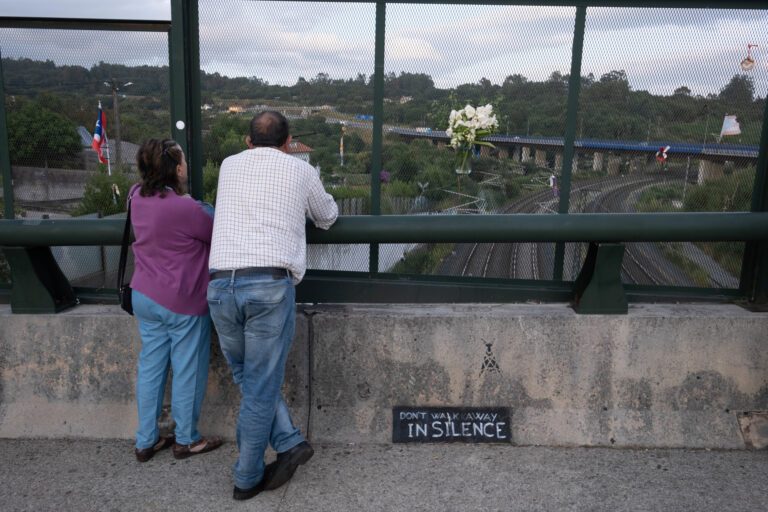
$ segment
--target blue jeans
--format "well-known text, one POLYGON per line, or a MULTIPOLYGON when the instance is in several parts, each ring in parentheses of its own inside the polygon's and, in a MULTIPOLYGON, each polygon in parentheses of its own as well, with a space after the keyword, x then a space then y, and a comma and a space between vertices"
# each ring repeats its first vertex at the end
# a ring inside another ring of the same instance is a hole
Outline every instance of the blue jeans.
POLYGON ((215 210, 213 206, 209 203, 203 201, 197 200, 197 201, 201 206, 203 209, 209 216, 214 217, 215 213, 215 210))
POLYGON ((300 431, 293 425, 289 411, 281 393, 286 361, 293 339, 295 327, 295 289, 290 277, 275 279, 270 275, 254 274, 248 276, 212 280, 209 284, 207 296, 211 315, 218 334, 222 351, 233 373, 235 383, 240 387, 242 394, 236 434, 240 458, 233 468, 236 487, 251 488, 262 480, 264 469, 264 456, 268 442, 277 453, 286 451, 305 440, 300 431))
POLYGON ((176 424, 175 430, 176 442, 187 445, 198 441, 201 437, 197 427, 207 383, 210 348, 210 314, 197 316, 173 313, 136 290, 132 290, 133 313, 137 316, 142 343, 142 348, 139 358, 136 390, 139 420, 136 448, 141 449, 149 448, 158 441, 158 419, 161 414, 169 367, 173 367, 171 408, 173 418, 176 424))

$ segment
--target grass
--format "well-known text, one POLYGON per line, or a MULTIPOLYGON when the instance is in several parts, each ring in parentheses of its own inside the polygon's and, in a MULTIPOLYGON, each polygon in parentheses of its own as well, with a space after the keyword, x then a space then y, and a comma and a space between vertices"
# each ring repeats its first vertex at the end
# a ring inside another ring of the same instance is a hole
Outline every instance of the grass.
POLYGON ((428 244, 428 245, 412 251, 407 254, 404 259, 391 268, 391 272, 399 274, 410 274, 427 275, 436 274, 445 258, 449 256, 454 248, 455 244, 428 244))
POLYGON ((708 273, 701 267, 687 258, 682 253, 682 246, 678 243, 658 244, 668 260, 679 268, 699 286, 704 287, 709 286, 709 280, 708 273))

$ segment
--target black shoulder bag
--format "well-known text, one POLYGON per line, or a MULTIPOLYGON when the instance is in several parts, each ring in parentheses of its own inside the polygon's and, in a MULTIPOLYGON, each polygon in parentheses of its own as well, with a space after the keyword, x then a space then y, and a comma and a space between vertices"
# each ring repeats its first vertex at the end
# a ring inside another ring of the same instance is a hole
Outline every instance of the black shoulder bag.
POLYGON ((117 289, 121 308, 133 316, 132 297, 132 290, 129 283, 124 283, 125 271, 131 227, 131 212, 132 194, 128 199, 127 213, 122 242, 118 271, 117 289))

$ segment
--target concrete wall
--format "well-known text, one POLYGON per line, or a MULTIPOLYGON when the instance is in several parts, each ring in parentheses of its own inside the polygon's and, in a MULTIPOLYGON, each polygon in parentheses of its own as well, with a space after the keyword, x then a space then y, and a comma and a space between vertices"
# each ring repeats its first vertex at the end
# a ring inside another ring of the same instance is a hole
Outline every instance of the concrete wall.
MULTIPOLYGON (((745 412, 768 410, 768 313, 753 313, 732 305, 632 305, 627 316, 577 315, 564 304, 512 304, 504 305, 331 305, 299 307, 297 334, 288 364, 285 394, 297 422, 317 442, 338 443, 391 442, 393 406, 511 406, 513 442, 524 445, 557 445, 738 448, 756 444, 743 436, 739 423, 745 412), (499 370, 485 364, 492 358, 499 370)), ((0 306, 0 437, 133 437, 136 421, 134 394, 136 361, 140 344, 135 319, 110 306, 82 306, 57 315, 11 315, 8 306, 0 306)), ((233 438, 239 395, 214 339, 209 384, 200 427, 203 432, 233 438)))
MULTIPOLYGON (((70 169, 12 166, 12 172, 14 197, 18 201, 30 202, 45 201, 57 201, 66 202, 82 199, 86 185, 96 171, 95 169, 70 169)), ((138 180, 138 175, 133 173, 128 175, 128 181, 132 183, 138 180)), ((88 150, 97 158, 94 150, 88 150)), ((135 149, 131 158, 135 161, 135 149)))

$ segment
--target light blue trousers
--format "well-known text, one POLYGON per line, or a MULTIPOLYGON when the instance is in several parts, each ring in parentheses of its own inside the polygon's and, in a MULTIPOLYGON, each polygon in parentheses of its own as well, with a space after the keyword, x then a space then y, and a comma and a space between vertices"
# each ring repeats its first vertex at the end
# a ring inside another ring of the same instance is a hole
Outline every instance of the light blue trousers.
POLYGON ((174 421, 176 442, 187 445, 198 441, 201 437, 197 427, 207 383, 210 349, 210 314, 195 316, 175 313, 156 303, 140 292, 133 290, 132 297, 134 313, 137 318, 142 342, 142 348, 139 358, 136 390, 139 424, 136 434, 136 449, 147 449, 158 441, 158 419, 161 414, 169 368, 173 367, 171 408, 174 421))

